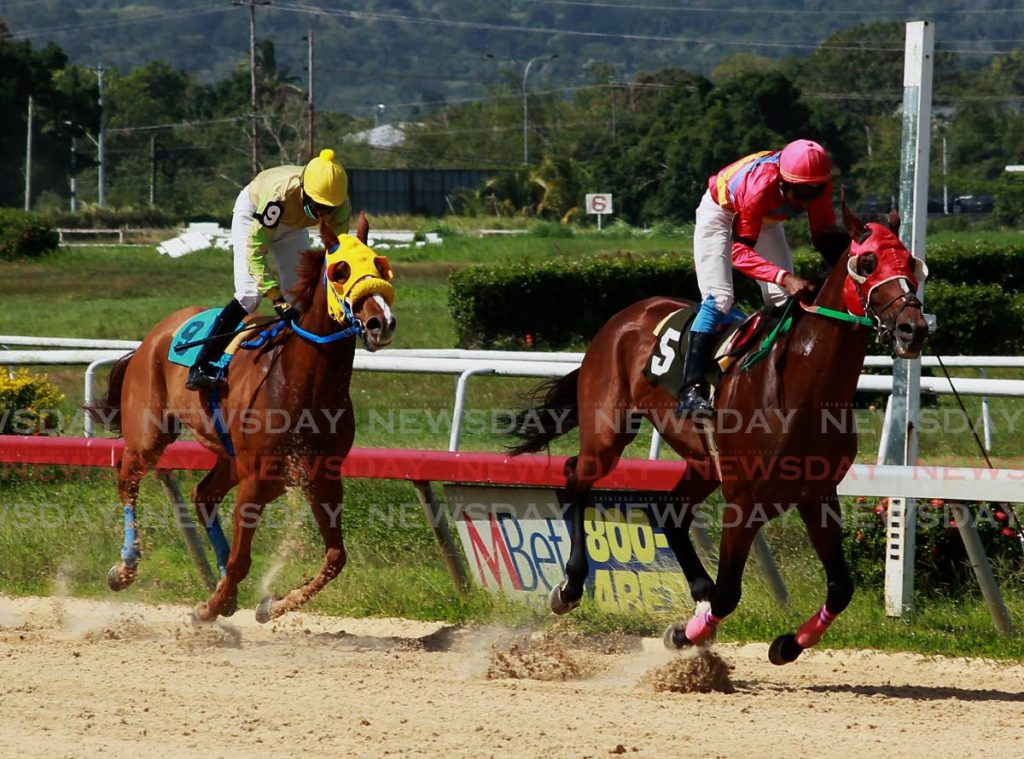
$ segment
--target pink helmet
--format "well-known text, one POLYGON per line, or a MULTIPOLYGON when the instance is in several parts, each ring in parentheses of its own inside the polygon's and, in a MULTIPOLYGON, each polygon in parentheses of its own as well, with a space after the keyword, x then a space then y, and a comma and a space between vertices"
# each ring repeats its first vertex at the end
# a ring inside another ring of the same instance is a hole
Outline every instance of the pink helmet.
POLYGON ((780 171, 782 179, 787 182, 795 184, 822 184, 830 180, 832 166, 828 154, 821 145, 811 140, 801 139, 792 142, 785 146, 781 152, 780 161, 780 171))

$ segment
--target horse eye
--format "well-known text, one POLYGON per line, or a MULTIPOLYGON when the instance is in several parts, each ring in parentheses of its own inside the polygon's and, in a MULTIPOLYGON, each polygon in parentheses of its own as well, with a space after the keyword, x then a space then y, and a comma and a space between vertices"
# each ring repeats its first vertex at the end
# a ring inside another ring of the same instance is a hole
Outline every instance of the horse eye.
POLYGON ((863 254, 858 257, 858 272, 863 276, 869 276, 874 272, 877 266, 877 257, 871 253, 863 254))
POLYGON ((388 259, 384 256, 378 256, 374 258, 375 267, 380 276, 385 280, 388 281, 392 280, 393 274, 388 259))
POLYGON ((350 265, 346 262, 342 261, 334 266, 330 274, 330 281, 337 283, 344 283, 351 275, 351 270, 350 265))

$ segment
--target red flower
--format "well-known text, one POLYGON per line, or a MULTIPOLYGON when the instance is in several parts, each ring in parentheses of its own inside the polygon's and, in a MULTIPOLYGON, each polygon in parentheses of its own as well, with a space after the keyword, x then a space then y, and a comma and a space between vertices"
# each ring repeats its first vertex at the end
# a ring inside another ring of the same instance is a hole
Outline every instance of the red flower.
POLYGON ((855 535, 855 539, 859 541, 863 539, 863 532, 859 530, 858 530, 855 535))
POLYGON ((957 527, 957 523, 955 519, 951 519, 949 523, 950 528, 955 528, 957 527))
POLYGON ((944 501, 941 499, 935 498, 930 501, 931 506, 935 509, 941 509, 944 505, 944 501))
POLYGON ((1002 522, 1007 521, 1007 516, 1005 512, 998 510, 993 513, 993 515, 997 521, 1002 522))
POLYGON ((862 504, 866 502, 867 501, 867 497, 863 496, 859 496, 855 499, 857 504, 862 504))
POLYGON ((1007 527, 1001 530, 1001 534, 1008 537, 1015 537, 1016 535, 1015 531, 1007 527))

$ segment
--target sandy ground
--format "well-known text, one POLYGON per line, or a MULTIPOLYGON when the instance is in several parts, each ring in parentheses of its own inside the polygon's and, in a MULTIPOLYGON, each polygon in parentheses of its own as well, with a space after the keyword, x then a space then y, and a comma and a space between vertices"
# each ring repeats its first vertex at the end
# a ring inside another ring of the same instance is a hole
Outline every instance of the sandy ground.
POLYGON ((408 620, 359 620, 297 615, 260 627, 246 609, 222 624, 194 627, 188 609, 66 599, 0 597, 0 750, 4 756, 328 755, 525 756, 820 756, 1024 757, 1024 664, 858 652, 807 652, 797 663, 779 668, 766 662, 766 645, 716 646, 716 650, 732 667, 733 693, 657 692, 648 673, 674 660, 658 641, 551 641, 510 643, 509 633, 495 630, 462 630, 408 620), (576 679, 522 679, 509 674, 576 679))

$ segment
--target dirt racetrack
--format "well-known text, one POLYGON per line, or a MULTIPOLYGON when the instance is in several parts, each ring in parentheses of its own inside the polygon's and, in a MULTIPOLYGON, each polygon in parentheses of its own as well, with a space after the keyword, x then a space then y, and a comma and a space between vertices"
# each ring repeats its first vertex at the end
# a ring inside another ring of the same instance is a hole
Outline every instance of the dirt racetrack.
POLYGON ((349 619, 296 615, 259 627, 247 609, 221 624, 194 627, 187 609, 66 599, 0 597, 0 744, 4 756, 183 756, 295 755, 556 756, 834 756, 1024 757, 1024 665, 868 652, 809 652, 796 663, 779 669, 766 662, 766 645, 718 646, 717 650, 732 666, 733 693, 656 692, 644 674, 672 659, 658 641, 547 641, 527 657, 502 631, 458 629, 407 620, 349 619), (556 678, 576 674, 576 680, 515 679, 511 674, 556 678))

